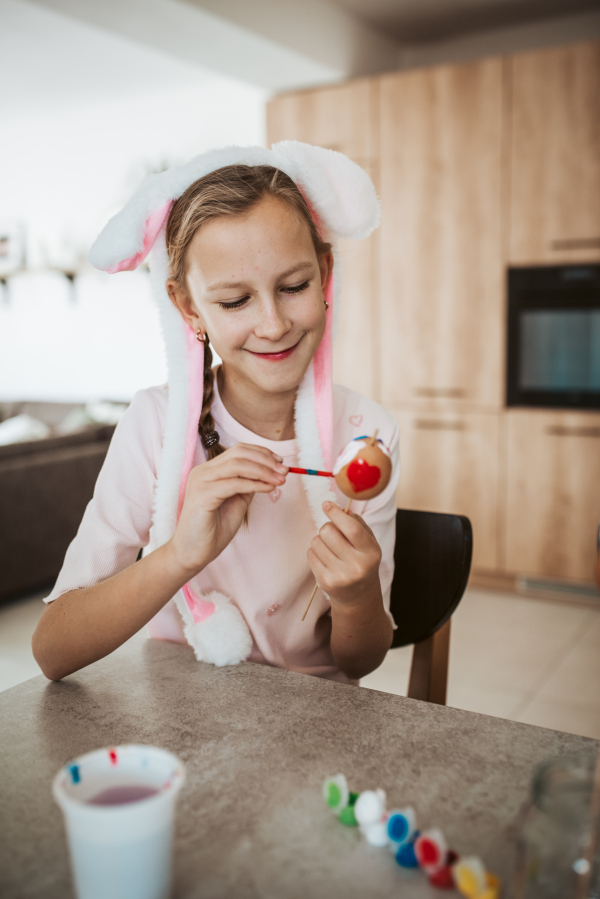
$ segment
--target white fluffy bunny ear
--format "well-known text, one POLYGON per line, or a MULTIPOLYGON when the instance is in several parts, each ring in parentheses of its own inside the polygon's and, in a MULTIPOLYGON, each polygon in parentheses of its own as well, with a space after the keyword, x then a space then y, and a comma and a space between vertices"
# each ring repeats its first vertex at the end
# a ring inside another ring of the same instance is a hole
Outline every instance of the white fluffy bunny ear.
POLYGON ((135 193, 125 207, 108 222, 92 246, 88 258, 92 265, 109 273, 135 269, 144 261, 168 217, 173 204, 191 184, 208 173, 232 164, 272 164, 271 152, 262 147, 242 147, 232 146, 203 153, 183 165, 175 166, 164 172, 150 176, 135 193))
POLYGON ((360 239, 368 236, 379 224, 380 208, 373 184, 367 173, 342 153, 295 141, 285 141, 274 145, 271 150, 261 147, 228 147, 201 154, 187 163, 151 177, 142 185, 123 209, 108 222, 92 246, 88 259, 94 266, 110 273, 135 269, 144 261, 167 219, 173 204, 191 184, 208 173, 232 164, 254 165, 272 165, 284 171, 299 185, 325 229, 337 237, 360 239))
POLYGON ((296 141, 282 141, 272 146, 274 165, 284 171, 300 186, 323 225, 336 236, 359 240, 368 237, 379 225, 381 215, 380 206, 373 184, 368 174, 359 166, 342 153, 296 141))

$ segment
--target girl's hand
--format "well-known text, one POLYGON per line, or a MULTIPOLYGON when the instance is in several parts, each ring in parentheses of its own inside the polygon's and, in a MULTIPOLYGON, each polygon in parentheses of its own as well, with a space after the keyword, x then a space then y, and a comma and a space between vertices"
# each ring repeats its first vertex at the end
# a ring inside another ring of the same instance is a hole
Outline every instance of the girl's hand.
POLYGON ((194 576, 219 555, 234 537, 242 523, 255 493, 268 493, 284 483, 289 468, 282 465, 282 459, 266 448, 254 445, 238 444, 213 459, 193 468, 188 479, 182 510, 175 533, 170 542, 177 563, 188 572, 190 578, 194 576))
POLYGON ((307 554, 309 564, 318 584, 329 596, 333 605, 338 603, 346 607, 359 604, 367 598, 380 595, 379 568, 381 557, 381 550, 372 531, 361 517, 351 512, 346 513, 333 503, 325 502, 322 507, 331 521, 324 525, 312 542, 307 554))

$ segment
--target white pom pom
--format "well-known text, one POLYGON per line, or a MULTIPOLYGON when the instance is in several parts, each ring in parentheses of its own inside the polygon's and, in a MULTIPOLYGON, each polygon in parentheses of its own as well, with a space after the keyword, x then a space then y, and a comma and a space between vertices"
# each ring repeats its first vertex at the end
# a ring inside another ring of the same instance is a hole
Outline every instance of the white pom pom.
POLYGON ((237 664, 248 657, 252 648, 252 639, 247 625, 239 610, 234 606, 226 596, 217 592, 213 592, 201 598, 207 602, 214 602, 215 610, 210 617, 201 622, 188 624, 184 628, 184 634, 189 644, 193 647, 197 660, 211 663, 219 667, 237 664))

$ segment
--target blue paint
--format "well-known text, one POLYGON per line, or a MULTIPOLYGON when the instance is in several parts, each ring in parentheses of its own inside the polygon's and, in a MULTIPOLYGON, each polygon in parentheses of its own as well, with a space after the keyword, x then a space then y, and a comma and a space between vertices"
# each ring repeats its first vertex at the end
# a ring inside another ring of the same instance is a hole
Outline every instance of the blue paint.
POLYGON ((79 783, 81 779, 80 775, 79 766, 73 763, 68 769, 72 779, 72 782, 75 784, 79 783))
POLYGON ((400 845, 406 842, 410 833, 410 826, 406 817, 403 814, 397 813, 391 815, 387 823, 388 835, 391 841, 400 845))
POLYGON ((400 847, 395 857, 397 863, 401 866, 407 868, 418 868, 418 863, 414 848, 414 842, 419 834, 418 830, 414 835, 413 839, 411 842, 400 847))

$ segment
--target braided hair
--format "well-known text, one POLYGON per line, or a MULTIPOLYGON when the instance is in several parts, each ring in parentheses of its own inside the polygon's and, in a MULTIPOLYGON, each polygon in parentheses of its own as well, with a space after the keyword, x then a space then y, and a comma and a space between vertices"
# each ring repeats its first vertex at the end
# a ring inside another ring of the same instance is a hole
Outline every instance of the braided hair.
POLYGON ((212 368, 213 358, 208 336, 205 334, 204 347, 203 402, 198 429, 202 443, 205 448, 209 460, 223 453, 224 449, 220 444, 220 437, 215 428, 215 424, 211 409, 214 393, 214 386, 215 374, 212 368))

